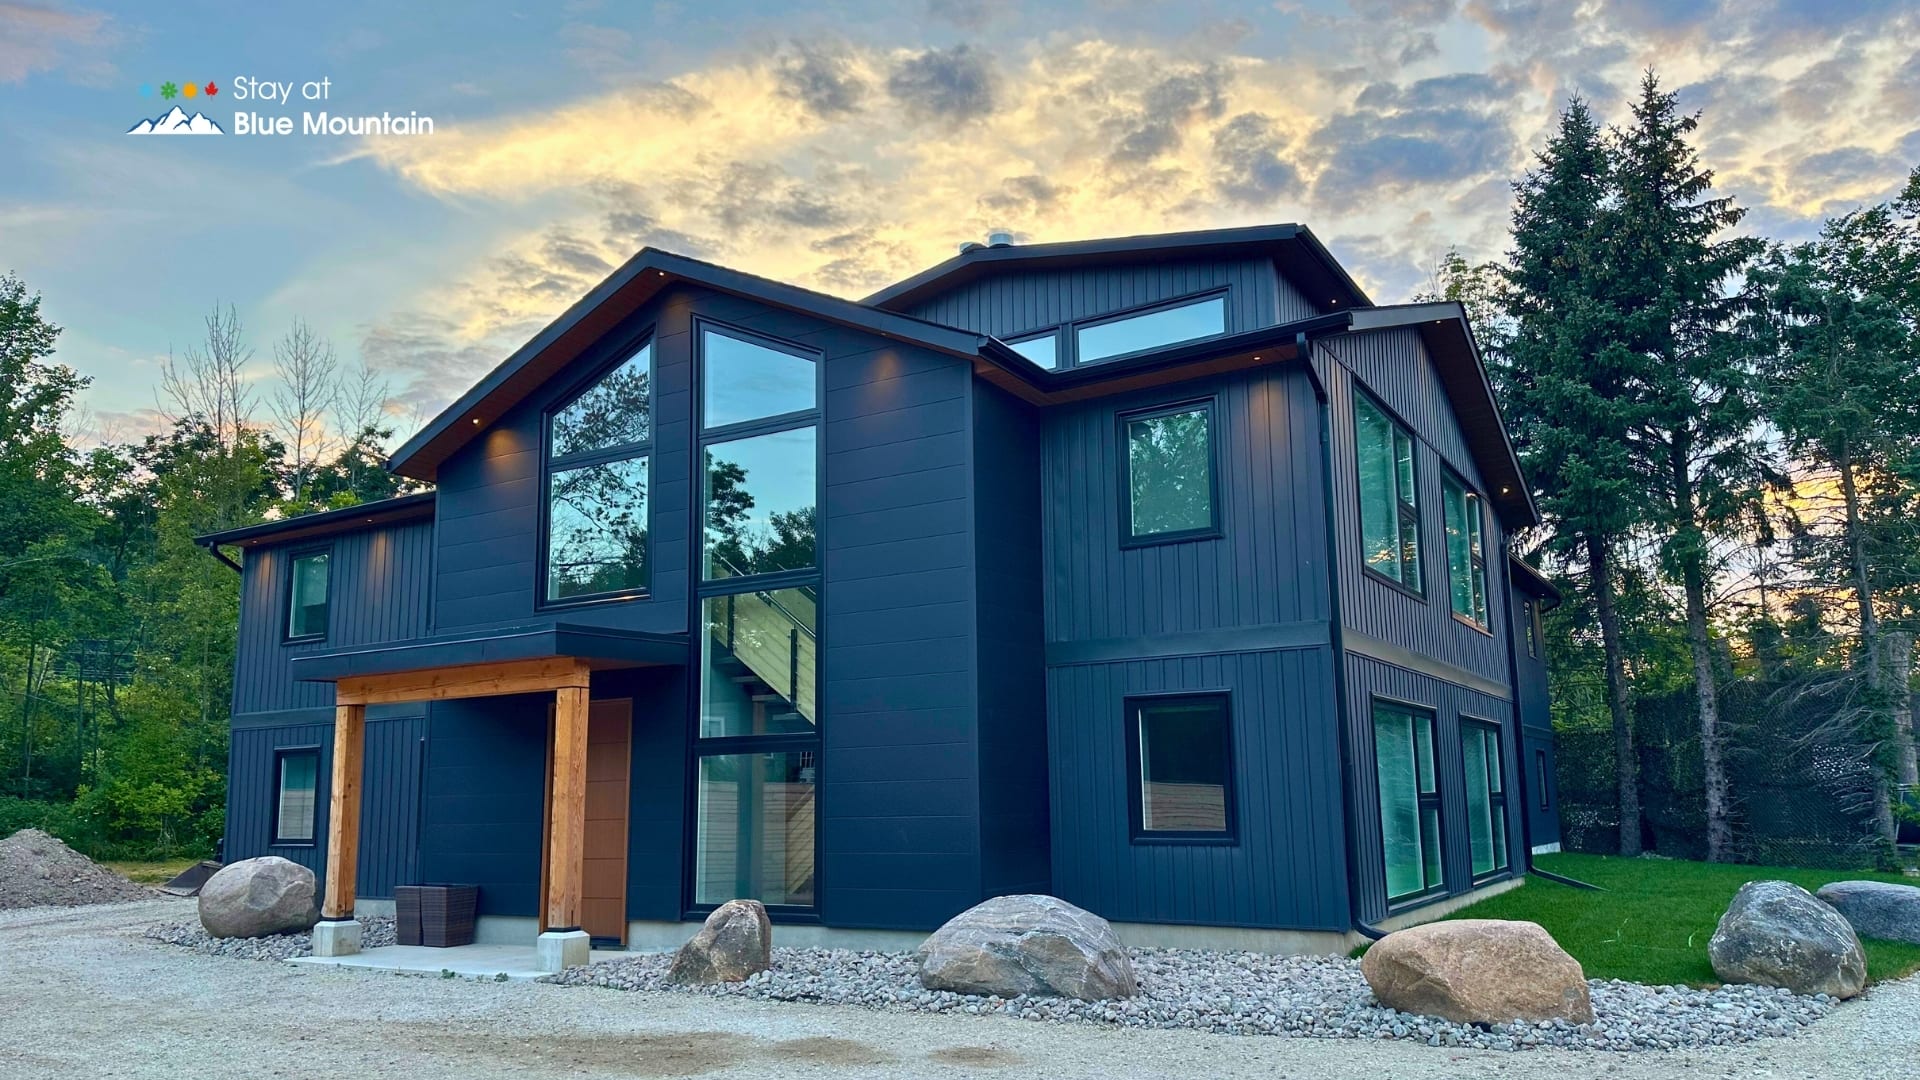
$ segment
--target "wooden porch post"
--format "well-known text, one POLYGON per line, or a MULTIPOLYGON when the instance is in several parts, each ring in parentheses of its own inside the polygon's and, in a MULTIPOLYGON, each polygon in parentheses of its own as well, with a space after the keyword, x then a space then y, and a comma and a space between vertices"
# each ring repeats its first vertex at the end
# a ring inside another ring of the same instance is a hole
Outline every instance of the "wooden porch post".
POLYGON ((354 916, 366 706, 362 704, 336 705, 329 824, 329 837, 322 918, 331 921, 351 920, 354 916))
POLYGON ((585 685, 556 689, 556 695, 550 830, 550 860, 546 906, 547 931, 555 933, 578 931, 581 923, 581 899, 583 894, 586 775, 589 721, 589 691, 585 685))

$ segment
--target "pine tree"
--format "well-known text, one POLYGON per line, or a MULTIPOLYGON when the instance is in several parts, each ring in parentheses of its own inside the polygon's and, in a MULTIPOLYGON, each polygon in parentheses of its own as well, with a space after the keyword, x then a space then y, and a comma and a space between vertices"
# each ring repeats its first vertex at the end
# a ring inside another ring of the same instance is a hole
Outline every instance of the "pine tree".
POLYGON ((1680 113, 1675 94, 1663 92, 1650 70, 1643 77, 1629 128, 1614 131, 1616 199, 1607 233, 1614 306, 1639 370, 1635 391, 1644 405, 1634 437, 1635 470, 1649 481, 1663 570, 1683 589, 1701 743, 1708 859, 1719 863, 1732 859, 1731 812, 1708 591, 1716 570, 1712 544, 1743 523, 1763 520, 1763 488, 1773 474, 1755 427, 1759 418, 1751 378, 1731 325, 1735 300, 1727 288, 1761 249, 1759 241, 1743 237, 1719 238, 1745 216, 1731 198, 1711 196, 1712 176, 1688 141, 1700 118, 1680 113))
POLYGON ((1622 320, 1611 299, 1615 291, 1608 265, 1607 230, 1613 226, 1613 169, 1605 139, 1586 104, 1575 98, 1561 115, 1558 129, 1516 189, 1513 235, 1503 297, 1512 332, 1496 365, 1517 448, 1536 488, 1558 552, 1569 564, 1584 562, 1586 587, 1600 626, 1620 804, 1619 843, 1623 855, 1641 852, 1639 779, 1617 596, 1619 543, 1643 519, 1644 485, 1635 477, 1631 435, 1644 424, 1635 388, 1644 381, 1644 359, 1622 345, 1622 320))

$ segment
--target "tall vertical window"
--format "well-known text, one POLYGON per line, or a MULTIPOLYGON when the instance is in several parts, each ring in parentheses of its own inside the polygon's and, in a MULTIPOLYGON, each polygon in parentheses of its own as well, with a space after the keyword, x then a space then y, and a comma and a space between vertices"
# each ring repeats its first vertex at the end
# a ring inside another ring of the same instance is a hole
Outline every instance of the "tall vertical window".
POLYGON ((741 897, 792 909, 816 905, 816 801, 819 749, 819 556, 817 548, 818 356, 797 347, 703 324, 699 327, 700 441, 702 519, 700 681, 697 693, 693 904, 706 907, 741 897))
POLYGON ((1538 795, 1538 808, 1542 811, 1550 810, 1550 793, 1548 785, 1547 752, 1543 749, 1536 749, 1534 754, 1535 764, 1535 778, 1538 795))
POLYGON ((1440 801, 1436 781, 1432 713, 1376 701, 1372 709, 1386 885, 1390 903, 1412 898, 1441 889, 1444 884, 1440 830, 1440 801))
POLYGON ((550 415, 547 430, 546 600, 640 593, 649 587, 647 499, 651 445, 651 347, 648 343, 550 415))
POLYGON ((1529 658, 1539 658, 1539 643, 1538 602, 1529 598, 1523 601, 1523 617, 1526 648, 1529 658))
POLYGON ((1488 626, 1488 604, 1483 529, 1483 506, 1479 495, 1466 489, 1460 480, 1449 472, 1442 479, 1450 601, 1454 615, 1483 629, 1488 626))
POLYGON ((1221 694, 1141 699, 1129 702, 1128 749, 1134 799, 1133 818, 1135 837, 1142 839, 1230 839, 1233 834, 1233 787, 1231 779, 1231 724, 1228 698, 1221 694))
POLYGON ((1506 807, 1499 726, 1482 721, 1464 719, 1461 724, 1467 803, 1467 828, 1474 878, 1478 880, 1506 870, 1509 862, 1506 822, 1506 807))
POLYGON ((1419 515, 1412 436, 1369 398, 1356 393, 1354 407, 1364 567, 1419 594, 1423 589, 1419 555, 1419 515))
POLYGON ((316 747, 278 750, 275 757, 275 776, 276 790, 272 845, 303 845, 315 842, 317 826, 319 752, 316 747))
POLYGON ((1121 416, 1121 426, 1126 458, 1122 506, 1125 517, 1123 536, 1127 541, 1152 542, 1218 534, 1215 464, 1212 442, 1212 402, 1201 402, 1121 416))
POLYGON ((288 595, 287 640, 311 640, 324 637, 327 631, 330 564, 330 553, 322 551, 295 555, 291 561, 288 595))

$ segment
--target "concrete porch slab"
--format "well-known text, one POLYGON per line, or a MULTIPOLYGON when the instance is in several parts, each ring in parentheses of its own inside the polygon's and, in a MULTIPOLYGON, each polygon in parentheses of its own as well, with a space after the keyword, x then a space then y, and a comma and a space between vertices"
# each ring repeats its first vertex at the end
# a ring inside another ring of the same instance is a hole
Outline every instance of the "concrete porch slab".
MULTIPOLYGON (((540 968, 533 945, 475 944, 448 948, 421 946, 390 946, 367 949, 353 954, 330 957, 310 956, 291 959, 290 963, 341 967, 431 975, 439 975, 447 971, 463 977, 492 978, 504 973, 508 980, 532 980, 550 974, 540 968)), ((619 950, 594 950, 589 955, 589 963, 631 955, 619 950)))

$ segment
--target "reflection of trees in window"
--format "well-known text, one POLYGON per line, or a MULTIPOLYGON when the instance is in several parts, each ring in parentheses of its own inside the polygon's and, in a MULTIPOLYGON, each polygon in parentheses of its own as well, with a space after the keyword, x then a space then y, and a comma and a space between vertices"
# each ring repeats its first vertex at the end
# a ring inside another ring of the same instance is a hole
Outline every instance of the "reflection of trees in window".
POLYGON ((647 584, 647 528, 646 503, 648 460, 643 457, 553 473, 549 523, 549 597, 553 599, 642 588, 647 584))
POLYGON ((650 345, 643 348, 550 416, 548 440, 548 493, 547 598, 551 600, 645 589, 648 585, 647 502, 650 438, 650 345))
POLYGON ((1209 409, 1203 406, 1127 422, 1130 530, 1133 537, 1192 532, 1212 528, 1213 520, 1209 409))
POLYGON ((811 470, 802 465, 795 470, 805 474, 805 491, 781 490, 776 480, 755 486, 748 465, 726 456, 732 448, 755 440, 710 447, 707 453, 705 540, 708 579, 713 579, 809 568, 816 564, 816 523, 811 470), (801 503, 793 508, 757 514, 764 502, 801 503))

